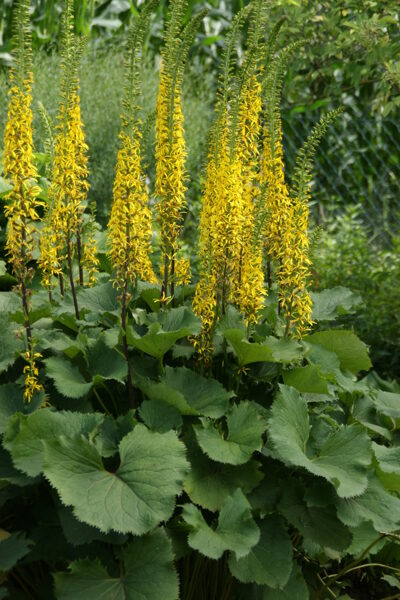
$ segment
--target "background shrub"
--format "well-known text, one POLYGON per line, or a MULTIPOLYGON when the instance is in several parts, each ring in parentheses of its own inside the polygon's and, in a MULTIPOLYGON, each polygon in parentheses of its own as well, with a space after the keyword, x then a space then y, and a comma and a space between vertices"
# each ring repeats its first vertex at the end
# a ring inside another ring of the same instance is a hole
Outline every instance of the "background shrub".
POLYGON ((323 226, 320 244, 314 258, 314 264, 316 271, 315 285, 321 289, 338 285, 347 286, 361 295, 363 302, 356 315, 344 318, 344 322, 352 324, 364 340, 371 346, 374 365, 382 374, 400 376, 399 364, 400 356, 399 340, 400 336, 400 235, 391 235, 374 237, 371 228, 366 225, 363 219, 363 208, 359 206, 347 206, 342 214, 329 214, 323 226))

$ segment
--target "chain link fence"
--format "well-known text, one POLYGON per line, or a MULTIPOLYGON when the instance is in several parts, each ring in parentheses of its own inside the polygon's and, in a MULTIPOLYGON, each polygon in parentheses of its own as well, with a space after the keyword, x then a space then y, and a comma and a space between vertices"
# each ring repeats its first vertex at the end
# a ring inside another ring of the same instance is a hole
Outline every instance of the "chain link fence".
MULTIPOLYGON (((329 131, 319 148, 316 156, 312 190, 313 208, 317 221, 322 221, 328 211, 341 211, 348 203, 362 205, 364 218, 375 234, 384 235, 393 232, 400 224, 400 122, 393 117, 387 118, 378 115, 364 114, 349 107, 329 131)), ((295 114, 285 111, 283 115, 284 140, 289 173, 294 166, 297 149, 302 146, 318 117, 303 113, 295 114)))

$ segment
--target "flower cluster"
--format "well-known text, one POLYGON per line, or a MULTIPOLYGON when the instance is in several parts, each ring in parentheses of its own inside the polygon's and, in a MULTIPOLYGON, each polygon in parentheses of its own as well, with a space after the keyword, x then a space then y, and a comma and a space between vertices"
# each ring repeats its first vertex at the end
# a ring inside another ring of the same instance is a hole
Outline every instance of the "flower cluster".
POLYGON ((152 234, 152 216, 148 204, 148 194, 141 170, 140 134, 138 130, 133 139, 124 133, 120 133, 121 147, 118 153, 116 172, 113 193, 114 198, 108 228, 108 234, 110 246, 110 257, 116 270, 116 281, 119 288, 123 289, 127 282, 134 283, 138 279, 153 282, 157 282, 150 259, 150 246, 152 234))
POLYGON ((41 189, 37 186, 37 172, 34 165, 31 106, 33 78, 30 49, 29 16, 29 6, 25 1, 19 0, 16 9, 14 48, 15 67, 11 71, 11 86, 9 93, 8 117, 5 129, 3 155, 2 159, 4 176, 8 178, 13 187, 6 199, 5 214, 8 220, 6 243, 6 251, 17 281, 16 289, 21 296, 25 324, 29 362, 25 371, 25 396, 29 401, 36 390, 42 389, 37 382, 38 371, 35 360, 41 356, 32 352, 32 343, 29 310, 29 301, 30 291, 28 287, 34 273, 29 264, 33 257, 33 252, 37 237, 36 222, 39 218, 39 210, 43 203, 37 199, 41 189))
POLYGON ((8 110, 8 117, 5 129, 3 158, 2 159, 4 176, 9 178, 13 188, 6 198, 5 214, 8 219, 6 249, 16 277, 19 283, 27 281, 28 273, 28 263, 32 258, 36 228, 34 222, 39 219, 38 209, 43 203, 37 199, 41 189, 37 186, 37 172, 33 162, 31 93, 33 78, 33 74, 29 73, 23 83, 23 88, 14 83, 9 92, 10 98, 8 110))
POLYGON ((167 273, 164 287, 169 284, 179 283, 178 279, 182 281, 190 281, 190 266, 187 261, 181 262, 177 269, 179 242, 179 237, 183 224, 183 211, 186 207, 185 192, 185 168, 186 150, 183 127, 183 117, 179 85, 174 85, 170 74, 162 67, 160 78, 157 106, 156 133, 156 191, 159 201, 157 205, 160 229, 161 248, 167 273))
POLYGON ((23 372, 25 379, 25 384, 24 397, 29 404, 35 394, 42 391, 43 387, 38 381, 39 371, 36 362, 39 359, 43 356, 38 352, 34 352, 31 344, 31 348, 25 353, 24 357, 27 364, 24 366, 23 372))
POLYGON ((279 289, 280 308, 286 321, 287 333, 292 332, 300 338, 310 329, 312 322, 311 316, 312 308, 311 298, 308 291, 310 275, 310 260, 308 256, 308 208, 306 200, 292 197, 286 184, 283 161, 282 134, 279 122, 272 152, 268 131, 265 132, 263 166, 261 175, 262 179, 262 185, 266 185, 265 203, 268 216, 265 222, 264 232, 265 240, 265 249, 269 260, 277 261, 276 273, 279 289))
POLYGON ((58 116, 57 133, 55 141, 52 183, 49 192, 50 202, 45 219, 45 225, 41 239, 41 256, 39 262, 43 275, 43 285, 48 288, 52 288, 52 282, 54 277, 63 273, 63 268, 69 252, 73 258, 74 248, 73 239, 77 242, 79 266, 85 265, 89 272, 89 284, 95 282, 96 267, 98 263, 96 252, 96 244, 93 234, 83 246, 83 256, 80 251, 84 227, 83 216, 88 188, 87 147, 83 130, 78 89, 62 98, 58 116))

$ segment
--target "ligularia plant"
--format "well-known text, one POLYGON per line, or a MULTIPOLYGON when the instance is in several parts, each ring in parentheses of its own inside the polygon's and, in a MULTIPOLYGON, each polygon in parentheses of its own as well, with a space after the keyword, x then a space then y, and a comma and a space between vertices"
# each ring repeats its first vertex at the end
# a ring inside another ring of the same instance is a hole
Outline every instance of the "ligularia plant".
POLYGON ((88 273, 88 284, 93 285, 98 263, 96 252, 96 242, 92 230, 83 242, 84 223, 83 217, 89 187, 88 182, 87 153, 88 147, 86 143, 82 124, 80 104, 78 66, 83 46, 82 41, 76 40, 73 31, 72 0, 64 0, 62 27, 62 76, 61 93, 58 109, 51 184, 49 195, 50 201, 46 212, 44 229, 41 238, 41 256, 39 262, 43 275, 43 284, 51 293, 54 277, 59 277, 61 295, 64 293, 64 273, 67 271, 76 315, 79 319, 79 313, 74 276, 74 257, 76 253, 78 267, 78 283, 84 285, 84 266, 88 273))
POLYGON ((141 91, 143 55, 156 1, 142 2, 135 12, 126 43, 122 113, 110 216, 104 233, 95 221, 95 207, 88 202, 88 154, 80 108, 78 67, 82 46, 73 36, 73 0, 65 0, 62 21, 62 89, 55 126, 42 104, 38 108, 46 134, 43 143, 48 163, 35 166, 32 142, 32 72, 27 0, 17 3, 14 54, 3 163, 5 179, 0 178, 0 197, 5 197, 8 222, 6 251, 16 282, 15 290, 0 291, 0 438, 0 597, 75 600, 123 598, 131 600, 304 600, 356 596, 365 584, 371 597, 390 598, 390 586, 398 588, 400 515, 399 474, 400 387, 373 374, 367 348, 351 329, 327 329, 327 322, 353 310, 360 298, 344 287, 310 293, 312 242, 308 232, 313 160, 318 144, 340 110, 322 117, 300 150, 292 174, 286 168, 280 105, 286 65, 300 44, 296 42, 278 50, 280 22, 271 30, 265 0, 254 0, 236 15, 224 42, 213 124, 209 135, 201 201, 198 247, 190 275, 185 235, 186 189, 192 185, 186 170, 183 73, 190 46, 206 12, 186 21, 188 0, 169 1, 156 107, 144 106, 141 91), (143 158, 154 111, 156 178, 148 177, 143 158), (41 277, 32 278, 35 261, 40 265, 41 277), (21 342, 20 325, 25 323, 26 345, 21 342))
POLYGON ((185 186, 186 173, 185 169, 186 149, 184 137, 183 116, 181 102, 181 93, 184 69, 188 52, 196 30, 207 11, 202 11, 183 28, 182 21, 188 4, 188 0, 178 0, 172 3, 165 38, 165 44, 162 54, 162 64, 158 94, 156 120, 156 194, 159 200, 157 206, 160 231, 160 243, 163 261, 162 272, 162 287, 161 298, 162 302, 174 297, 175 285, 190 283, 190 264, 187 259, 179 256, 180 243, 179 238, 183 226, 184 210, 186 209, 185 186))
POLYGON ((2 161, 4 177, 9 178, 12 188, 6 199, 5 215, 8 219, 6 247, 7 254, 17 281, 16 291, 21 295, 27 343, 25 357, 27 364, 24 369, 25 377, 25 397, 29 402, 36 391, 40 391, 41 387, 37 380, 38 372, 35 360, 41 357, 34 349, 29 311, 29 284, 33 277, 33 270, 30 266, 37 237, 36 223, 39 219, 39 209, 43 203, 38 199, 40 189, 37 184, 37 171, 34 165, 33 156, 32 123, 33 116, 31 108, 33 79, 31 49, 31 39, 29 23, 29 1, 19 0, 15 6, 13 45, 14 64, 10 76, 11 84, 9 95, 8 117, 5 130, 2 161))
POLYGON ((130 297, 129 286, 140 280, 153 283, 157 281, 150 258, 152 230, 152 217, 148 202, 148 192, 142 167, 141 143, 142 139, 142 123, 140 117, 140 77, 142 44, 149 18, 156 2, 149 2, 142 12, 140 17, 130 29, 125 60, 125 95, 123 104, 122 127, 120 134, 121 146, 118 154, 110 219, 108 225, 108 235, 111 260, 116 272, 115 283, 121 294, 122 311, 121 320, 124 352, 128 367, 128 386, 131 402, 134 406, 133 388, 131 379, 126 331, 127 319, 127 307, 130 297))

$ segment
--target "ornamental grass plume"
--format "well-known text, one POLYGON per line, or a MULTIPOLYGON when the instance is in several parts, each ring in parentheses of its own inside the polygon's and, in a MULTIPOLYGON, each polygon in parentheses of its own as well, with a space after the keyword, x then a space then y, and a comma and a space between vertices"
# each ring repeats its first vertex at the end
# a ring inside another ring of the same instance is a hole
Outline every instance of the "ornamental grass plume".
POLYGON ((78 66, 83 47, 82 43, 74 39, 73 28, 72 0, 65 0, 63 14, 62 75, 61 94, 58 109, 52 175, 52 181, 49 192, 50 203, 46 212, 44 229, 41 238, 41 257, 39 262, 43 274, 42 283, 50 292, 53 286, 54 276, 60 279, 60 290, 63 295, 65 270, 67 271, 74 303, 76 317, 80 318, 77 301, 73 269, 75 250, 77 259, 80 285, 85 283, 83 268, 84 264, 89 272, 88 284, 94 284, 98 262, 94 237, 90 238, 88 247, 84 240, 84 215, 88 189, 88 147, 85 140, 80 105, 78 66))
POLYGON ((118 153, 112 205, 108 228, 109 255, 116 273, 115 284, 121 292, 122 311, 121 316, 124 352, 128 367, 128 390, 131 403, 134 407, 135 402, 130 370, 128 348, 126 335, 127 317, 127 307, 130 297, 129 286, 136 283, 138 279, 154 283, 158 280, 154 273, 150 257, 152 230, 152 216, 149 206, 148 191, 142 167, 141 141, 142 137, 140 113, 141 107, 139 103, 142 50, 143 40, 152 9, 155 3, 151 2, 142 11, 141 15, 130 29, 125 62, 125 93, 123 102, 122 127, 120 134, 121 146, 118 153))
POLYGON ((185 184, 186 176, 185 164, 187 152, 184 136, 184 122, 181 101, 183 73, 188 51, 196 29, 207 11, 202 11, 195 17, 191 19, 184 29, 181 25, 187 5, 187 0, 174 0, 171 4, 170 14, 165 37, 165 45, 162 51, 162 64, 159 84, 156 120, 156 178, 155 191, 159 200, 157 206, 160 234, 160 244, 163 264, 161 301, 166 302, 168 297, 174 297, 175 286, 190 282, 190 262, 179 257, 180 244, 179 238, 183 225, 184 212, 187 206, 185 196, 186 188, 185 184))
POLYGON ((25 381, 25 398, 30 401, 35 392, 41 391, 42 387, 38 382, 38 370, 36 362, 42 355, 34 351, 34 342, 32 338, 29 310, 30 283, 34 273, 29 264, 31 260, 37 233, 35 223, 39 218, 39 208, 43 205, 38 199, 40 189, 37 184, 37 173, 33 160, 32 119, 31 107, 33 78, 31 54, 31 37, 29 23, 29 1, 19 0, 15 9, 13 40, 13 51, 15 62, 10 74, 11 86, 9 92, 8 120, 5 128, 3 158, 3 175, 8 178, 14 189, 6 196, 5 214, 8 220, 6 242, 6 252, 17 282, 16 290, 21 295, 27 342, 27 350, 25 354, 26 365, 24 369, 25 381))

